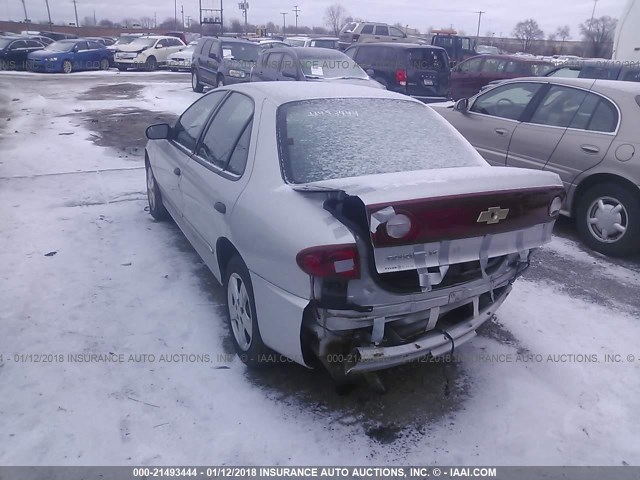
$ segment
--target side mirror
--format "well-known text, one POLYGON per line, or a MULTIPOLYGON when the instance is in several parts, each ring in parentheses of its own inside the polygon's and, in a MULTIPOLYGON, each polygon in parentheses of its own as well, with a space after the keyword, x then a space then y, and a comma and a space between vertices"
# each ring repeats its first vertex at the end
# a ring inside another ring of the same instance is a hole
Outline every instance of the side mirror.
POLYGON ((146 130, 146 137, 150 140, 159 140, 168 139, 170 135, 171 131, 170 125, 166 124, 157 124, 149 126, 146 130))
POLYGON ((467 113, 469 109, 469 100, 468 98, 464 98, 457 101, 454 106, 454 110, 458 111, 462 113, 467 113))

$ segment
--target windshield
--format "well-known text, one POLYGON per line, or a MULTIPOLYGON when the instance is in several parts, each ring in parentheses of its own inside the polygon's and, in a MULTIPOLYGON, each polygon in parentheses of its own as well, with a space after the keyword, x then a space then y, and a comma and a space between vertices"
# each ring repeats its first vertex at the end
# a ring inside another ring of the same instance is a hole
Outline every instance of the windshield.
POLYGON ((48 51, 61 52, 68 52, 72 50, 76 43, 75 41, 59 41, 51 44, 44 48, 48 51))
POLYGON ((122 45, 129 44, 136 39, 140 37, 120 37, 115 43, 115 45, 122 45))
POLYGON ((152 38, 137 38, 128 44, 132 47, 137 47, 142 48, 147 47, 151 47, 156 44, 156 39, 152 38))
POLYGON ((337 78, 349 78, 368 79, 369 77, 359 65, 345 55, 333 56, 329 56, 321 58, 315 57, 307 57, 299 55, 300 66, 305 77, 310 78, 322 78, 326 79, 337 78))
POLYGON ((278 137, 284 174, 288 182, 298 184, 331 179, 397 172, 440 168, 484 165, 483 161, 472 147, 444 120, 430 108, 415 102, 395 99, 339 98, 301 101, 282 105, 278 111, 278 137))
POLYGON ((337 43, 333 40, 329 40, 326 39, 322 40, 315 40, 312 42, 312 46, 322 48, 335 48, 335 43, 337 43))
POLYGON ((304 47, 306 42, 305 40, 296 39, 292 39, 290 38, 285 40, 285 43, 291 46, 298 47, 304 47))
MULTIPOLYGON (((236 61, 242 63, 249 63, 246 68, 249 68, 257 62, 257 59, 260 49, 258 45, 254 44, 235 42, 222 42, 223 57, 226 59, 236 61)), ((237 65, 240 67, 243 65, 237 65)))
POLYGON ((495 54, 499 54, 499 51, 497 47, 480 45, 476 49, 477 53, 495 54))

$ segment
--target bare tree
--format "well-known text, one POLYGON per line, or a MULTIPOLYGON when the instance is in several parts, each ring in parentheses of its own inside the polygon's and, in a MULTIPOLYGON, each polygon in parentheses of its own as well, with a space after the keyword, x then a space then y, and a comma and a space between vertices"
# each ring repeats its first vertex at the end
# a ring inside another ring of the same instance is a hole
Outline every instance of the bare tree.
POLYGON ((544 32, 540 28, 537 22, 533 19, 528 19, 517 23, 513 33, 514 37, 521 41, 523 51, 527 52, 534 41, 544 38, 544 32))
POLYGON ((111 20, 105 19, 103 19, 99 21, 98 25, 102 27, 108 27, 110 28, 114 26, 114 24, 111 20))
POLYGON ((563 42, 570 38, 570 28, 567 24, 563 26, 559 27, 558 28, 555 33, 555 36, 561 40, 563 42))
POLYGON ((143 28, 153 28, 155 24, 155 22, 154 18, 146 16, 142 17, 141 17, 139 22, 143 28))
POLYGON ((326 8, 325 14, 325 23, 333 32, 336 37, 339 33, 344 23, 344 20, 347 15, 346 11, 343 6, 337 3, 326 8))
POLYGON ((618 20, 608 16, 602 16, 604 17, 589 19, 579 26, 583 39, 587 44, 588 52, 591 56, 597 58, 610 56, 612 48, 613 38, 618 20))

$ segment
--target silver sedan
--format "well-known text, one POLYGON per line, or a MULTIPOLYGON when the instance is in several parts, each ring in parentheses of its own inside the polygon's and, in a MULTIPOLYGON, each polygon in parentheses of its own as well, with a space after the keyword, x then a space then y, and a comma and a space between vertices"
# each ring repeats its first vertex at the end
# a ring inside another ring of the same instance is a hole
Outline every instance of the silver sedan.
POLYGON ((158 220, 171 215, 226 290, 230 329, 237 352, 249 366, 261 366, 287 359, 312 367, 318 358, 335 377, 392 367, 421 357, 448 354, 473 337, 478 326, 490 319, 509 293, 513 282, 528 266, 530 251, 548 241, 565 193, 556 173, 491 168, 457 131, 421 102, 388 91, 338 84, 264 82, 222 87, 204 96, 185 111, 175 125, 154 125, 147 129, 146 166, 150 213, 158 220))
POLYGON ((453 126, 461 132, 490 164, 497 166, 509 166, 554 172, 560 175, 567 192, 563 213, 575 218, 578 231, 586 244, 595 250, 608 255, 622 256, 640 252, 640 136, 638 128, 640 121, 640 83, 603 80, 556 78, 522 78, 501 83, 469 99, 462 99, 452 108, 438 110, 453 126))

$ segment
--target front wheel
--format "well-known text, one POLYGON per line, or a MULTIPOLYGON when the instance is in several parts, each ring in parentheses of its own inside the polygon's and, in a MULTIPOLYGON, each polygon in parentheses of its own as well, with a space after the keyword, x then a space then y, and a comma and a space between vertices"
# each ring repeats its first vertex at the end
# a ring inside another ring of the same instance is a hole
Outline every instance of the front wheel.
POLYGON ((202 93, 204 89, 204 85, 200 83, 199 77, 197 71, 193 70, 195 71, 192 71, 192 88, 194 92, 198 93, 202 93))
POLYGON ((63 73, 68 74, 72 72, 73 71, 73 67, 71 61, 67 60, 65 60, 62 65, 62 69, 63 73))
POLYGON ((640 251, 640 195, 629 188, 615 183, 603 183, 589 188, 579 199, 576 212, 577 228, 582 239, 592 249, 609 256, 626 256, 640 251))
POLYGON ((147 195, 148 199, 149 211, 153 218, 160 221, 168 218, 168 213, 163 203, 162 196, 150 165, 147 161, 146 164, 147 195))
POLYGON ((157 66, 157 62, 155 58, 156 57, 150 57, 146 60, 145 65, 145 70, 151 72, 156 70, 157 66))
POLYGON ((239 256, 235 256, 229 262, 225 270, 225 289, 227 293, 227 302, 228 322, 233 342, 237 353, 245 364, 251 368, 261 368, 277 362, 276 354, 263 343, 258 326, 256 309, 253 290, 249 272, 245 264, 239 256))

